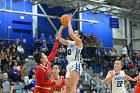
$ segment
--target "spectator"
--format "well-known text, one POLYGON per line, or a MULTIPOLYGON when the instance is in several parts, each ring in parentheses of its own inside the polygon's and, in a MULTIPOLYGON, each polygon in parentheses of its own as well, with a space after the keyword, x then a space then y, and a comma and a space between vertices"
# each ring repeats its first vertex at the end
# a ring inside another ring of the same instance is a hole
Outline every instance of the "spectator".
POLYGON ((127 48, 124 44, 123 47, 121 50, 121 55, 127 55, 128 53, 127 52, 127 48))
POLYGON ((138 62, 138 66, 140 66, 140 50, 139 53, 137 55, 138 62))
POLYGON ((40 46, 40 52, 42 52, 47 55, 48 55, 48 51, 49 51, 48 47, 46 45, 46 41, 45 43, 44 41, 42 46, 40 46))
POLYGON ((28 74, 29 78, 30 79, 31 79, 33 74, 34 76, 35 74, 35 68, 31 68, 31 71, 29 71, 29 76, 28 74))
POLYGON ((34 41, 34 46, 33 44, 34 50, 34 51, 38 51, 41 44, 42 44, 39 38, 38 39, 38 34, 35 34, 34 41))
POLYGON ((25 76, 26 70, 25 65, 22 65, 20 70, 19 71, 19 72, 21 76, 25 76))
POLYGON ((60 69, 58 65, 54 65, 53 68, 52 72, 53 70, 53 79, 57 80, 61 80, 62 81, 60 85, 54 85, 53 88, 53 93, 57 93, 55 92, 59 93, 57 92, 61 93, 59 92, 64 93, 66 93, 66 83, 64 77, 65 76, 59 76, 60 69))
POLYGON ((80 93, 84 93, 84 89, 82 85, 79 85, 79 87, 80 93))
POLYGON ((20 68, 19 64, 15 61, 14 63, 15 69, 17 69, 19 72, 20 68))
POLYGON ((48 40, 47 38, 47 43, 52 44, 54 44, 54 40, 50 34, 48 40))
POLYGON ((44 33, 41 33, 41 37, 38 39, 42 42, 46 42, 46 38, 44 37, 44 33))
POLYGON ((34 41, 34 43, 40 42, 39 37, 38 39, 38 34, 35 34, 34 41))
POLYGON ((29 89, 33 91, 36 83, 35 75, 32 75, 32 77, 29 81, 29 86, 28 84, 29 89))
POLYGON ((132 77, 134 75, 135 67, 134 63, 131 61, 130 65, 129 63, 130 75, 132 77))
POLYGON ((21 79, 19 71, 17 70, 15 66, 13 66, 13 68, 9 70, 8 74, 10 79, 12 79, 12 81, 17 82, 19 82, 21 79))
POLYGON ((20 57, 18 55, 16 58, 16 61, 20 66, 25 64, 25 61, 20 59, 20 57))
POLYGON ((21 60, 24 60, 25 58, 24 50, 22 46, 23 45, 19 45, 17 48, 17 52, 21 60))
POLYGON ((20 44, 19 39, 20 38, 17 38, 15 42, 16 49, 20 44))
POLYGON ((0 57, 1 65, 1 69, 4 70, 4 68, 3 68, 5 64, 5 60, 4 51, 2 50, 0 50, 0 57))
POLYGON ((17 56, 16 49, 15 48, 12 48, 12 53, 11 53, 13 61, 14 59, 15 61, 17 56))
POLYGON ((1 87, 1 93, 13 93, 14 82, 13 84, 12 80, 8 79, 8 75, 5 71, 3 74, 3 78, 1 84, 0 83, 1 87))

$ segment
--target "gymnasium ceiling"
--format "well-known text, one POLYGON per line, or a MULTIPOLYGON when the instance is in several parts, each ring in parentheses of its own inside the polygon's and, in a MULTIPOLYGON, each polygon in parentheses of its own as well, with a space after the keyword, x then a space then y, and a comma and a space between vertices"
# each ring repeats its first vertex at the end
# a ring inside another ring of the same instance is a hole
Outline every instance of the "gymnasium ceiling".
POLYGON ((47 6, 51 8, 59 6, 63 7, 66 10, 75 9, 80 12, 89 11, 90 11, 94 13, 104 13, 108 15, 113 15, 121 17, 128 17, 132 20, 136 22, 140 22, 140 0, 27 0, 33 3, 34 4, 38 4, 43 3, 47 5, 47 6))

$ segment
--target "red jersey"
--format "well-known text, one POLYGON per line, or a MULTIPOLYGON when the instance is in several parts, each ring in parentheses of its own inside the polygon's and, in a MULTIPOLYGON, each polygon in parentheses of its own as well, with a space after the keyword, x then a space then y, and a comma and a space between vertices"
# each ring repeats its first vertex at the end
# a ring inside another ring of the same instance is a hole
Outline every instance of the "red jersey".
MULTIPOLYGON (((139 82, 138 80, 134 90, 134 93, 140 93, 140 79, 139 82)), ((139 74, 138 76, 140 76, 140 71, 139 74)))
POLYGON ((60 91, 62 91, 62 87, 65 86, 66 86, 66 82, 65 81, 64 76, 60 76, 56 79, 54 80, 58 80, 59 77, 59 80, 63 80, 62 81, 61 85, 54 85, 52 89, 54 91, 62 92, 60 91))
POLYGON ((35 93, 52 93, 52 90, 51 89, 54 84, 55 86, 55 83, 53 79, 52 80, 52 76, 51 63, 50 63, 54 58, 57 52, 58 44, 59 41, 57 40, 56 39, 51 53, 48 57, 49 64, 48 62, 47 66, 43 66, 42 64, 38 64, 36 67, 36 75, 35 73, 36 77, 36 86, 38 87, 35 87, 34 92, 35 93))
MULTIPOLYGON (((140 80, 139 80, 136 82, 139 83, 140 86, 140 80)), ((140 75, 140 71, 138 75, 139 77, 140 75)))

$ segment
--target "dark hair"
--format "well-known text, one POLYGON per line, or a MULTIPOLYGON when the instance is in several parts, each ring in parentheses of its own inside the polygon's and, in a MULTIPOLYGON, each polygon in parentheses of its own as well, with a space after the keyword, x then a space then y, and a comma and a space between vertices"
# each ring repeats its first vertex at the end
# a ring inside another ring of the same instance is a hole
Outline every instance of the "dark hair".
POLYGON ((34 60, 35 58, 36 63, 41 63, 40 59, 42 58, 42 52, 37 52, 33 54, 34 60))
POLYGON ((78 30, 77 29, 79 36, 80 34, 80 38, 84 37, 83 36, 83 35, 82 31, 78 30))

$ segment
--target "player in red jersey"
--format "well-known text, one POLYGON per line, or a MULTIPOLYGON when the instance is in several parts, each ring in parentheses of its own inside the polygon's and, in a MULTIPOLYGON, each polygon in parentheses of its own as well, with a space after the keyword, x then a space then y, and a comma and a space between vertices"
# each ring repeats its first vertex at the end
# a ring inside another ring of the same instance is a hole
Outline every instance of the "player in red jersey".
MULTIPOLYGON (((137 82, 136 87, 135 85, 134 93, 140 93, 140 78, 137 82)), ((140 71, 138 76, 139 78, 140 76, 140 71)))
POLYGON ((36 53, 34 56, 35 60, 37 64, 36 69, 36 85, 34 91, 34 93, 52 93, 52 86, 55 85, 59 85, 61 84, 61 80, 54 80, 52 77, 51 63, 50 63, 54 58, 57 52, 58 44, 59 40, 61 37, 62 36, 58 33, 56 36, 56 38, 51 54, 47 57, 44 53, 40 52, 36 53))
POLYGON ((63 82, 59 85, 52 86, 54 87, 51 89, 53 89, 53 93, 66 93, 66 85, 65 81, 64 76, 59 76, 59 74, 60 70, 58 65, 54 65, 52 69, 54 70, 52 70, 53 72, 53 78, 56 80, 61 80, 63 82))

